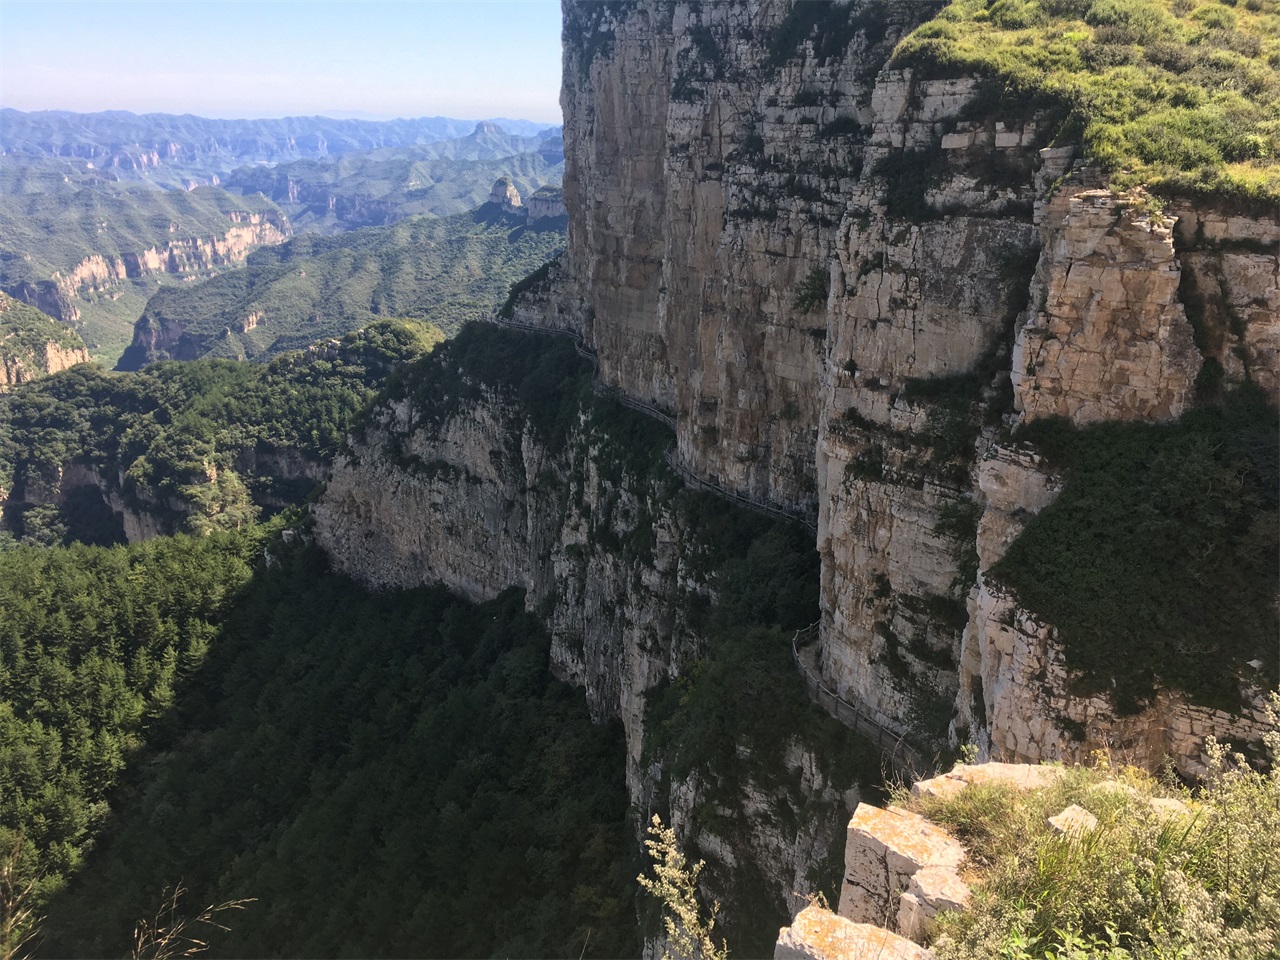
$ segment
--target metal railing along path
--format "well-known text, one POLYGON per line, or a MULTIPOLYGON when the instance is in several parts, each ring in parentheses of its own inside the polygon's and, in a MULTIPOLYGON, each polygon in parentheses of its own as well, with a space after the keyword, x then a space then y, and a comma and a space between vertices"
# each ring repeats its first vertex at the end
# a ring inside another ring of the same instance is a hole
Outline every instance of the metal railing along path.
POLYGON ((811 699, 839 721, 875 743, 882 753, 891 769, 906 780, 914 780, 932 771, 932 765, 926 763, 921 752, 905 740, 903 736, 890 729, 856 706, 843 699, 825 684, 815 668, 806 662, 800 650, 817 639, 819 623, 815 623, 797 631, 792 640, 792 658, 803 677, 811 699))
MULTIPOLYGON (((669 467, 691 485, 731 500, 753 511, 779 518, 802 523, 817 536, 817 525, 810 515, 785 509, 770 503, 745 496, 699 476, 680 462, 674 444, 667 449, 666 460, 669 467)), ((586 345, 582 333, 571 329, 546 327, 494 315, 488 319, 495 324, 529 332, 568 337, 573 340, 576 352, 591 361, 597 374, 599 370, 597 353, 586 345)), ((658 407, 635 398, 614 387, 607 386, 596 380, 593 387, 596 393, 658 420, 675 431, 676 421, 674 416, 658 407)))
POLYGON ((808 515, 790 511, 770 503, 754 499, 719 485, 699 476, 680 462, 675 445, 668 447, 665 457, 668 466, 690 485, 703 489, 735 502, 753 511, 786 520, 799 522, 817 535, 817 525, 808 515))

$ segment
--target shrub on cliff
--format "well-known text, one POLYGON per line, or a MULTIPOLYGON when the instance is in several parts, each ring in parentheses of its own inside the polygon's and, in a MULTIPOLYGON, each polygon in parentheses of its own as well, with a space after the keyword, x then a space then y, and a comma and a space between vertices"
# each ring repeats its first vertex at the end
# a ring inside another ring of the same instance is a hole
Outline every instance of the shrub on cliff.
POLYGON ((203 533, 217 527, 234 528, 254 518, 262 506, 302 501, 314 485, 307 477, 274 477, 269 466, 257 469, 251 464, 258 453, 271 452, 314 463, 332 457, 357 414, 392 367, 433 348, 444 336, 433 324, 382 319, 319 352, 296 352, 261 365, 218 360, 156 364, 137 374, 115 374, 84 365, 21 387, 0 399, 0 486, 12 492, 4 520, 22 539, 42 543, 81 541, 108 544, 124 539, 120 524, 94 487, 63 497, 58 504, 27 506, 29 489, 56 485, 67 463, 87 464, 109 483, 115 480, 125 501, 173 528, 203 533))
POLYGON ((1077 430, 1064 421, 1037 421, 1018 433, 1065 473, 1061 496, 1032 519, 989 576, 1013 590, 1019 604, 1056 626, 1068 667, 1076 671, 1082 692, 1108 692, 1121 712, 1138 711, 1159 686, 1183 690, 1197 702, 1230 711, 1239 709, 1239 675, 1271 687, 1278 681, 1274 642, 1280 628, 1275 601, 1280 569, 1280 442, 1275 412, 1259 389, 1247 385, 1228 395, 1221 406, 1195 409, 1173 424, 1101 423, 1077 430))
POLYGON ((1106 765, 1070 771, 1053 787, 1025 792, 1009 787, 979 783, 948 799, 909 800, 919 811, 952 829, 967 844, 973 869, 981 875, 970 910, 941 917, 941 935, 933 947, 940 960, 975 960, 1001 956, 1010 960, 1073 960, 1094 957, 1112 960, 1224 960, 1274 957, 1280 943, 1280 787, 1280 726, 1275 726, 1280 694, 1273 696, 1272 731, 1265 740, 1271 765, 1268 773, 1258 771, 1211 740, 1208 744, 1210 768, 1202 788, 1195 794, 1173 783, 1162 784, 1131 768, 1115 771, 1106 765), (1098 818, 1097 828, 1057 835, 1045 820, 1075 802, 1098 818))
POLYGON ((53 345, 68 351, 84 350, 84 343, 74 331, 33 307, 0 292, 0 365, 18 364, 26 368, 29 374, 47 372, 46 346, 53 345))

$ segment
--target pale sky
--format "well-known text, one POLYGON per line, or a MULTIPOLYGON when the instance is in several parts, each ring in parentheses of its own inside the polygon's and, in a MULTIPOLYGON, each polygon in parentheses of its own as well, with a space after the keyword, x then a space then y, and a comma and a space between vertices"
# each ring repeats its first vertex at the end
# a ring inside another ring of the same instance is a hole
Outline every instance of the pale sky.
POLYGON ((300 0, 149 0, 0 0, 0 105, 25 110, 60 109, 87 112, 111 109, 231 118, 300 115, 359 116, 375 119, 440 115, 468 119, 504 116, 559 124, 560 0, 411 0, 367 2, 300 0))

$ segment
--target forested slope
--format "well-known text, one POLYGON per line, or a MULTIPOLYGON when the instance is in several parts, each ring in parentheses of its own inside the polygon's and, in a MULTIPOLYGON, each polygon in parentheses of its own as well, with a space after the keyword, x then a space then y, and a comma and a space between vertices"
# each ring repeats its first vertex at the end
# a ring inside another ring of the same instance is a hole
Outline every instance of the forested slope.
POLYGON ((38 951, 44 955, 117 955, 128 951, 135 921, 153 916, 177 883, 190 890, 182 906, 193 915, 209 901, 255 898, 215 943, 214 955, 627 955, 637 950, 632 878, 638 868, 627 815, 619 730, 591 723, 581 697, 548 675, 547 637, 515 592, 478 608, 431 589, 374 596, 328 570, 321 554, 254 529, 202 539, 164 539, 139 547, 16 550, 0 558, 3 654, 0 775, 8 787, 0 814, 6 840, 21 839, 20 876, 38 876, 37 902, 76 876, 51 906, 38 951), (97 837, 101 846, 90 866, 75 872, 97 837))
POLYGON ((396 365, 432 349, 444 336, 435 326, 407 321, 380 321, 333 344, 276 358, 270 365, 212 361, 158 364, 139 373, 119 374, 86 365, 21 387, 0 398, 0 544, 15 539, 44 544, 75 541, 108 544, 123 540, 131 514, 145 532, 205 531, 237 527, 259 516, 302 501, 314 487, 354 419, 396 365))
POLYGON ((493 203, 449 218, 415 217, 387 227, 373 227, 329 237, 303 235, 277 248, 262 249, 249 256, 244 268, 195 286, 161 290, 148 304, 135 328, 134 342, 121 360, 120 369, 134 369, 155 359, 213 357, 260 359, 359 328, 381 317, 407 317, 433 322, 452 335, 467 321, 492 316, 513 282, 548 260, 564 243, 563 224, 530 228, 522 216, 503 212, 493 203))

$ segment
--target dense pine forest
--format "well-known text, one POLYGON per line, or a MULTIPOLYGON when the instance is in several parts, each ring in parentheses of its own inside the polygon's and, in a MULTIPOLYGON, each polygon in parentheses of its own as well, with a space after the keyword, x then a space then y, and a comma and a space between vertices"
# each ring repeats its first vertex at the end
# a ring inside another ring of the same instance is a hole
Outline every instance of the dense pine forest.
POLYGON ((591 723, 580 696, 548 676, 547 637, 515 593, 476 607, 436 589, 373 595, 328 570, 318 550, 281 541, 279 529, 257 528, 202 538, 164 539, 138 547, 15 550, 3 556, 5 781, 15 787, 38 778, 41 792, 6 789, 6 841, 20 838, 19 875, 39 877, 38 900, 53 894, 38 950, 43 955, 118 955, 129 950, 135 921, 153 916, 179 883, 192 914, 208 902, 253 898, 217 945, 217 955, 560 955, 621 956, 637 950, 632 877, 637 868, 616 729, 591 723))

